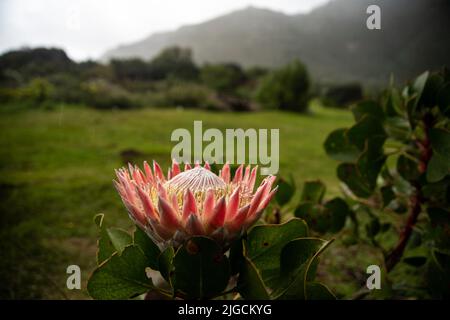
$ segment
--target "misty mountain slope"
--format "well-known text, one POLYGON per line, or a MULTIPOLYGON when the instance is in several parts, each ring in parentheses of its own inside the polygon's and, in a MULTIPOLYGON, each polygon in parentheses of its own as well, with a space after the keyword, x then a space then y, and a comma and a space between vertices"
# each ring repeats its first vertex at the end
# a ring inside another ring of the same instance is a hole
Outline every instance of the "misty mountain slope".
POLYGON ((450 66, 450 44, 448 40, 450 32, 450 0, 334 0, 308 14, 288 15, 278 12, 250 7, 195 25, 182 27, 172 32, 154 34, 143 40, 108 51, 102 59, 132 57, 151 58, 165 47, 172 45, 192 47, 197 63, 234 61, 247 66, 257 65, 276 67, 298 58, 305 62, 314 78, 324 82, 334 82, 361 81, 367 84, 385 84, 392 72, 398 81, 403 81, 426 69, 435 69, 445 64, 450 66), (381 9, 381 30, 367 30, 366 25, 366 8, 371 4, 378 4, 381 9))
POLYGON ((185 26, 173 32, 161 33, 154 34, 139 42, 125 46, 121 46, 106 53, 104 59, 115 57, 140 57, 146 59, 150 59, 162 49, 170 45, 189 46, 193 50, 195 58, 198 62, 223 62, 235 61, 245 65, 262 65, 273 66, 285 63, 284 51, 289 50, 290 44, 295 41, 298 29, 293 17, 273 11, 249 7, 247 8, 197 25, 185 26), (258 48, 269 48, 263 51, 255 55, 258 48))

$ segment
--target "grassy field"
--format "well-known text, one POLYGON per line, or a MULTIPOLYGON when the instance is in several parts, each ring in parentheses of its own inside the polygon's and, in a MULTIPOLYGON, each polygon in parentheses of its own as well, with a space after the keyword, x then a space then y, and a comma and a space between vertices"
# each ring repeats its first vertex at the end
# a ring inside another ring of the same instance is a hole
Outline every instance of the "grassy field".
POLYGON ((193 120, 203 120, 204 127, 227 128, 280 128, 280 174, 284 176, 292 173, 298 185, 306 179, 322 179, 329 187, 328 194, 338 194, 338 185, 335 176, 336 163, 326 156, 322 146, 327 134, 335 128, 347 126, 351 123, 351 114, 346 111, 326 109, 314 104, 309 115, 274 112, 244 113, 218 113, 169 109, 165 110, 148 109, 129 111, 100 111, 79 107, 60 106, 53 110, 4 111, 0 113, 0 183, 1 193, 0 212, 0 298, 38 298, 59 299, 88 297, 85 291, 70 291, 65 289, 66 267, 70 264, 78 264, 83 272, 83 286, 95 264, 96 230, 92 220, 94 214, 103 212, 110 223, 127 229, 132 226, 121 202, 112 185, 114 169, 123 165, 127 161, 157 160, 165 167, 169 164, 171 148, 175 145, 169 140, 172 129, 183 128, 193 129, 193 120))

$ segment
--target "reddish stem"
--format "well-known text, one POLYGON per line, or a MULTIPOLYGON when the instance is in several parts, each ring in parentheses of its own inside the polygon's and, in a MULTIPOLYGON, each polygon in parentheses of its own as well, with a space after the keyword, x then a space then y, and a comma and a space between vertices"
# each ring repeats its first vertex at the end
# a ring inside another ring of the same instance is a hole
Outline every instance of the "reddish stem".
POLYGON ((386 259, 386 268, 389 273, 400 260, 403 254, 405 248, 410 237, 412 233, 412 230, 417 221, 418 216, 421 211, 421 199, 420 188, 416 188, 416 192, 411 198, 412 205, 411 207, 411 211, 405 226, 400 235, 399 241, 394 249, 388 256, 386 259))
MULTIPOLYGON (((406 246, 412 233, 413 228, 416 223, 421 210, 421 206, 424 201, 421 191, 421 185, 417 180, 412 183, 416 190, 410 199, 411 203, 410 212, 405 226, 400 235, 399 240, 396 246, 386 259, 386 268, 389 273, 401 259, 406 246)), ((432 151, 428 135, 430 128, 432 128, 434 121, 432 115, 428 113, 423 118, 426 136, 423 141, 417 141, 417 144, 421 152, 419 167, 419 171, 421 174, 425 174, 430 159, 432 155, 432 151)))

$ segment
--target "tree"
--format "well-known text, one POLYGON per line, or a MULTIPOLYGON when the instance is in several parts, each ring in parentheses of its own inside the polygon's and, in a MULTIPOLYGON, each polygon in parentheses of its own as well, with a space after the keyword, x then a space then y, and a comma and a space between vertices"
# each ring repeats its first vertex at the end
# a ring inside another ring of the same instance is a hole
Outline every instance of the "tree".
POLYGON ((258 89, 256 95, 256 99, 261 103, 263 107, 270 109, 276 109, 296 111, 302 112, 306 110, 308 105, 310 84, 309 76, 306 68, 300 61, 296 60, 282 68, 269 73, 264 79, 258 89))
POLYGON ((155 78, 154 74, 153 74, 149 64, 142 60, 137 58, 132 58, 134 59, 118 60, 112 59, 111 64, 115 77, 120 80, 126 79, 133 80, 151 80, 155 78))
POLYGON ((229 94, 235 92, 239 86, 243 84, 246 80, 246 76, 244 72, 240 66, 236 64, 232 63, 224 63, 220 64, 207 64, 202 68, 201 73, 201 78, 202 82, 220 93, 227 93, 229 94))
POLYGON ((198 76, 198 69, 192 58, 192 51, 188 48, 183 48, 174 46, 176 47, 169 47, 165 49, 150 62, 150 67, 152 74, 155 79, 162 79, 171 77, 189 80, 194 79, 198 76))

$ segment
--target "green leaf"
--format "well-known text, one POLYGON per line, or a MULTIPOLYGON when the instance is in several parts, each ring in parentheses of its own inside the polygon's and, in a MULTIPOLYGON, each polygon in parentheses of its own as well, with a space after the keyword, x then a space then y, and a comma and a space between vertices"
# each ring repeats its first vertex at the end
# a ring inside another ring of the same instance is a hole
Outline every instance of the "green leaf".
POLYGON ((450 117, 450 82, 448 82, 443 85, 438 94, 438 104, 439 108, 443 114, 447 117, 450 117))
POLYGON ((378 103, 372 100, 367 100, 359 102, 351 107, 351 110, 354 116, 356 122, 360 121, 365 115, 370 115, 381 120, 383 120, 385 116, 383 110, 379 105, 378 103))
POLYGON ((137 246, 133 245, 129 245, 123 250, 122 254, 116 253, 112 255, 109 259, 105 261, 94 271, 89 280, 87 286, 88 292, 93 299, 128 299, 144 293, 153 288, 151 279, 147 278, 145 270, 148 265, 148 260, 137 246))
POLYGON ((432 250, 432 254, 433 258, 437 265, 442 271, 447 272, 450 270, 450 254, 447 252, 442 251, 437 249, 432 250))
POLYGON ((153 270, 159 270, 159 263, 158 259, 161 252, 157 245, 151 240, 147 234, 138 227, 137 226, 133 236, 133 243, 139 247, 147 258, 150 266, 153 270))
POLYGON ((389 138, 397 140, 403 142, 408 142, 411 138, 411 134, 410 125, 408 121, 404 118, 398 117, 391 117, 387 119, 386 119, 384 123, 384 128, 389 138))
POLYGON ((432 148, 435 154, 436 153, 437 153, 441 156, 447 160, 447 162, 450 162, 450 131, 444 129, 438 128, 432 128, 429 133, 429 137, 432 148))
POLYGON ((328 287, 323 284, 317 282, 313 282, 311 283, 307 283, 307 287, 306 288, 308 300, 336 300, 336 296, 332 293, 328 287))
POLYGON ((430 219, 430 224, 433 241, 435 246, 439 248, 450 248, 450 239, 449 235, 450 225, 450 214, 449 207, 430 207, 426 210, 430 219))
POLYGON ((369 187, 372 192, 375 189, 378 176, 382 169, 386 160, 386 157, 380 150, 368 143, 368 144, 365 150, 358 159, 357 163, 357 167, 359 174, 365 181, 369 187))
MULTIPOLYGON (((291 241, 283 248, 281 255, 281 266, 280 271, 282 275, 287 275, 298 272, 300 268, 310 262, 309 260, 313 257, 326 242, 327 241, 317 238, 299 238, 291 241)), ((309 278, 313 280, 314 276, 309 278)), ((308 277, 306 274, 303 276, 308 277)))
POLYGON ((438 153, 434 153, 431 158, 427 166, 427 170, 426 175, 427 181, 431 183, 437 182, 443 179, 446 175, 450 174, 450 160, 443 156, 438 153))
POLYGON ((281 255, 281 266, 280 271, 281 277, 278 283, 278 286, 273 295, 276 299, 307 299, 308 297, 307 287, 309 282, 313 281, 315 277, 315 272, 318 263, 317 259, 320 254, 332 241, 327 241, 316 238, 300 238, 290 241, 283 249, 281 255))
POLYGON ((328 135, 327 139, 324 143, 324 147, 326 152, 329 157, 338 161, 347 162, 355 162, 360 152, 358 148, 350 142, 347 133, 347 129, 336 129, 328 135))
POLYGON ((419 178, 420 174, 418 166, 418 162, 415 161, 403 155, 398 156, 397 165, 397 171, 405 180, 410 181, 415 180, 419 178))
POLYGON ((230 265, 228 259, 222 252, 221 248, 214 240, 204 237, 192 237, 177 251, 173 259, 174 270, 172 276, 172 283, 175 290, 182 292, 189 298, 210 298, 222 292, 227 286, 230 276, 230 265))
POLYGON ((371 148, 380 149, 384 143, 387 137, 386 133, 383 127, 382 121, 380 119, 368 114, 366 114, 353 126, 348 130, 348 135, 349 141, 357 147, 362 151, 366 149, 366 141, 370 140, 371 148))
POLYGON ((305 220, 311 229, 320 233, 331 232, 337 232, 341 230, 345 223, 349 210, 347 203, 343 199, 336 197, 322 205, 309 202, 304 202, 299 205, 294 212, 294 216, 305 220))
POLYGON ((422 94, 428 80, 429 72, 425 72, 415 79, 414 84, 410 87, 406 87, 404 93, 406 102, 408 119, 410 123, 410 126, 414 129, 416 126, 419 115, 416 111, 417 111, 422 94), (409 92, 406 92, 406 88, 409 88, 409 92))
POLYGON ((385 162, 386 158, 377 147, 374 147, 368 140, 368 142, 364 151, 360 156, 356 164, 343 163, 338 166, 337 173, 338 178, 345 183, 356 196, 366 198, 372 194, 376 186, 377 178, 385 162))
POLYGON ((323 233, 327 231, 330 226, 330 221, 329 217, 323 214, 324 210, 323 205, 310 202, 304 202, 299 204, 299 205, 294 212, 294 215, 298 218, 300 218, 306 221, 308 226, 313 230, 319 232, 323 233))
POLYGON ((293 218, 285 223, 277 225, 258 225, 251 229, 245 243, 245 252, 247 253, 247 257, 252 261, 260 272, 263 280, 266 285, 270 287, 273 287, 279 275, 280 261, 280 255, 283 248, 288 242, 294 239, 307 236, 308 230, 305 221, 297 218, 293 218))
POLYGON ((427 257, 423 256, 412 256, 410 257, 406 257, 402 259, 402 262, 414 267, 419 267, 423 266, 426 262, 427 261, 427 257))
POLYGON ((102 213, 98 214, 96 214, 93 219, 95 224, 96 224, 97 228, 101 228, 103 224, 104 216, 104 214, 102 213))
POLYGON ((369 197, 372 193, 372 189, 367 183, 361 176, 357 167, 355 164, 343 163, 337 167, 337 175, 339 179, 345 183, 356 196, 365 198, 369 197))
POLYGON ((170 283, 170 273, 172 272, 173 268, 173 258, 175 254, 174 248, 172 247, 168 247, 163 251, 160 253, 158 260, 158 266, 157 270, 159 270, 164 279, 170 283))
POLYGON ((237 285, 237 289, 240 294, 244 299, 249 300, 269 300, 270 298, 269 294, 265 285, 262 279, 260 272, 252 261, 248 257, 244 256, 243 264, 240 271, 238 280, 237 285))
POLYGON ((330 220, 330 227, 328 231, 335 233, 340 231, 344 227, 346 219, 348 215, 349 210, 350 210, 347 204, 342 198, 337 197, 325 203, 324 207, 331 217, 330 220))
POLYGON ((427 71, 422 74, 416 78, 413 84, 413 91, 415 94, 415 100, 413 112, 415 109, 418 105, 420 101, 429 77, 429 72, 427 71))
POLYGON ((122 229, 118 228, 112 228, 107 228, 106 231, 111 242, 115 250, 116 251, 120 253, 124 250, 125 247, 132 243, 132 238, 130 234, 126 231, 122 229))
POLYGON ((429 183, 423 186, 422 189, 423 196, 427 199, 429 206, 440 207, 446 207, 450 208, 450 178, 448 177, 435 183, 429 183))
POLYGON ((112 256, 116 251, 110 240, 105 228, 103 226, 104 214, 99 214, 94 217, 94 221, 99 229, 99 238, 97 244, 97 265, 99 265, 106 260, 112 256))
POLYGON ((450 298, 450 286, 448 285, 450 282, 450 276, 448 270, 450 270, 450 255, 447 253, 433 248, 432 253, 432 259, 430 259, 430 264, 429 262, 426 275, 427 277, 427 284, 434 299, 446 299, 450 298))
POLYGON ((383 208, 389 206, 389 205, 393 199, 394 200, 396 197, 395 192, 394 194, 393 187, 391 186, 382 186, 380 190, 382 196, 383 204, 383 208))
POLYGON ((318 180, 312 180, 310 181, 306 181, 304 184, 301 197, 301 201, 304 202, 320 203, 322 200, 326 190, 326 186, 325 185, 322 181, 318 180))
POLYGON ((278 190, 275 196, 276 202, 281 206, 282 206, 288 203, 294 194, 295 192, 295 187, 292 181, 290 182, 289 182, 284 179, 280 178, 278 182, 278 190))
POLYGON ((399 116, 403 114, 403 108, 401 97, 399 91, 395 88, 389 88, 387 93, 386 96, 385 103, 383 104, 385 113, 388 117, 395 117, 399 116))
POLYGON ((103 262, 109 258, 116 252, 122 253, 124 247, 132 243, 131 236, 125 230, 117 228, 106 228, 104 224, 104 214, 99 214, 94 217, 94 221, 99 229, 100 234, 98 242, 97 257, 97 264, 99 265, 103 262))
POLYGON ((429 76, 423 89, 420 99, 417 104, 421 107, 426 107, 431 108, 438 105, 439 101, 439 93, 444 84, 444 79, 438 73, 434 73, 429 76))
POLYGON ((235 274, 239 273, 244 258, 243 253, 243 244, 241 239, 238 239, 233 242, 230 247, 229 259, 230 263, 231 275, 235 275, 235 274))

